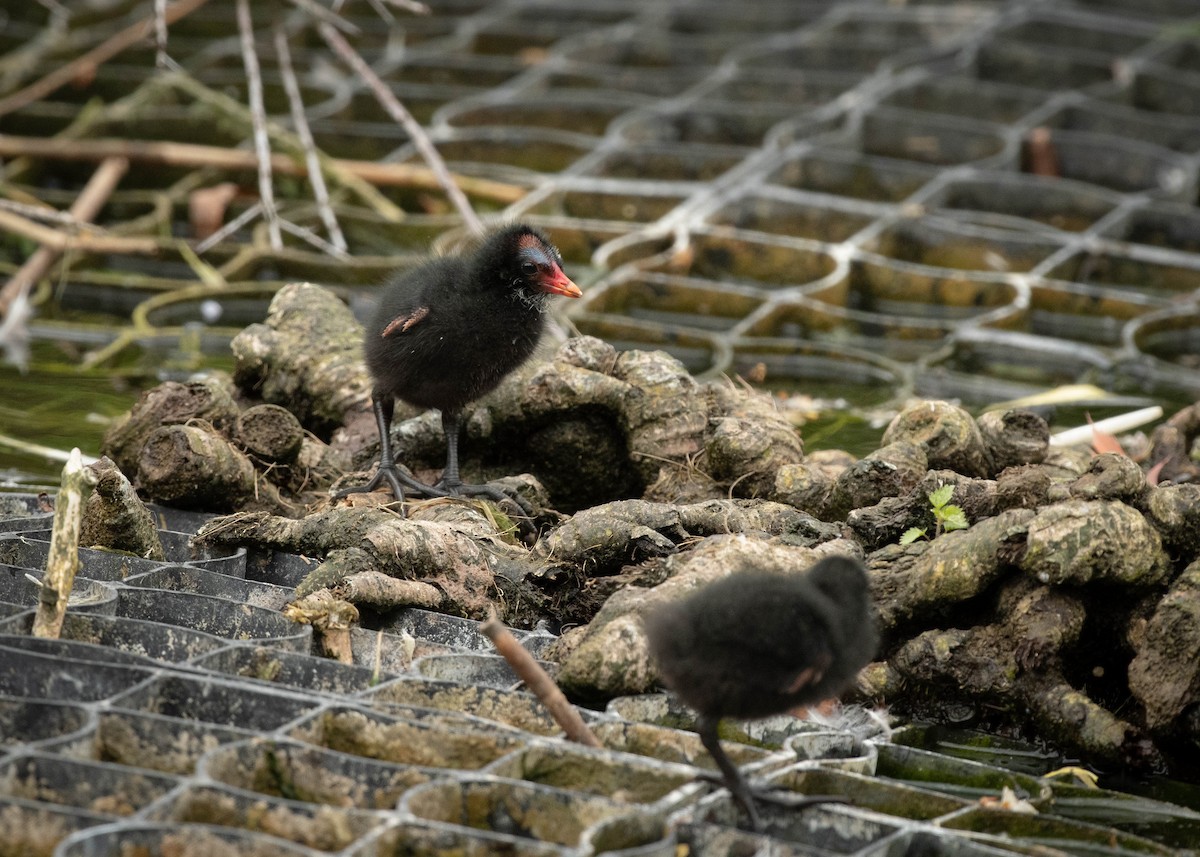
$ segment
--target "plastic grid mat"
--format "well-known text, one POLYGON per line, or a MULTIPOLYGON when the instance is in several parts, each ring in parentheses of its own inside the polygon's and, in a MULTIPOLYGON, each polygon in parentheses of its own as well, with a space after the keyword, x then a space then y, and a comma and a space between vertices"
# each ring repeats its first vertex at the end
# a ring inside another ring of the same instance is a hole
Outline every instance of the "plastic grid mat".
MULTIPOLYGON (((746 743, 726 743, 731 758, 749 774, 798 796, 839 794, 848 802, 798 809, 763 803, 764 831, 746 832, 727 793, 696 777, 714 765, 694 732, 677 729, 693 716, 663 694, 618 698, 603 712, 583 711, 602 748, 567 743, 541 703, 524 691, 474 622, 413 608, 393 612, 373 630, 356 629, 353 664, 313 657, 311 627, 292 623, 279 612, 313 561, 273 552, 193 553, 186 534, 209 516, 158 508, 165 562, 81 549, 81 570, 60 640, 28 636, 48 547, 44 496, 8 494, 0 505, 0 854, 69 857, 207 857, 211 855, 385 857, 404 855, 759 855, 1000 855, 1036 845, 1038 853, 1170 854, 1200 831, 1200 814, 1167 803, 1084 787, 924 750, 920 731, 888 743, 783 716, 741 725, 746 743), (1036 816, 987 806, 1007 790, 1036 816)), ((519 642, 537 656, 554 638, 547 633, 516 631, 519 642)))
MULTIPOLYGON (((985 403, 1082 380, 1123 392, 1189 402, 1199 394, 1200 215, 1196 211, 1200 86, 1193 6, 1183 0, 1073 2, 884 3, 542 2, 450 0, 425 17, 400 16, 391 26, 363 2, 343 10, 361 31, 354 43, 421 122, 455 172, 497 183, 506 193, 475 192, 474 203, 488 218, 529 219, 551 232, 587 295, 571 309, 577 327, 625 347, 666 347, 697 373, 738 372, 777 387, 836 391, 868 404, 910 394, 985 403)), ((217 306, 171 239, 192 237, 186 209, 194 190, 233 180, 244 189, 231 214, 253 199, 254 170, 135 164, 99 219, 117 235, 146 235, 161 240, 160 256, 74 253, 42 282, 43 325, 63 321, 57 334, 108 344, 104 360, 127 348, 154 360, 184 344, 218 353, 233 331, 260 317, 276 287, 303 278, 367 297, 388 272, 463 237, 462 225, 437 190, 387 185, 381 195, 410 213, 398 224, 385 217, 387 206, 335 183, 334 198, 354 259, 335 261, 289 236, 284 252, 270 251, 262 224, 237 232, 204 257, 229 284, 217 306)), ((74 140, 98 137, 246 146, 249 119, 212 104, 173 77, 153 74, 154 46, 138 45, 53 93, 0 118, 3 133, 74 140)), ((314 35, 301 33, 293 49, 316 143, 330 157, 419 165, 415 147, 314 35)), ((210 2, 172 26, 168 51, 202 89, 244 102, 246 87, 230 2, 210 2)), ((148 4, 123 4, 98 22, 94 11, 56 35, 8 10, 0 82, 11 90, 53 69, 99 36, 146 15, 148 4)), ((45 202, 67 206, 93 167, 38 155, 9 161, 9 181, 45 202)), ((267 111, 286 125, 287 108, 265 23, 293 7, 256 4, 267 111)), ((317 229, 317 213, 301 184, 277 177, 283 216, 317 229)), ((0 270, 11 273, 22 256, 10 246, 0 270)))

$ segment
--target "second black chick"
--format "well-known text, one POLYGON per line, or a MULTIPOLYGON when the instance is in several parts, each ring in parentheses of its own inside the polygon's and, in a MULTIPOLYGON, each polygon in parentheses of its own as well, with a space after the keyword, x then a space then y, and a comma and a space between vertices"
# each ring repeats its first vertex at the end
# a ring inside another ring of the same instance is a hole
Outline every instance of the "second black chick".
POLYGON ((732 574, 679 601, 662 605, 644 619, 650 650, 664 683, 699 714, 698 733, 716 763, 730 792, 747 813, 755 830, 759 827, 751 789, 718 742, 718 726, 721 718, 754 719, 782 713, 795 707, 818 702, 839 694, 874 655, 879 640, 870 602, 866 571, 861 562, 845 557, 829 557, 817 563, 807 573, 781 573, 752 570, 732 574))
POLYGON ((462 409, 470 402, 494 389, 500 381, 532 355, 543 331, 549 295, 581 297, 580 289, 563 273, 561 254, 542 233, 526 225, 508 225, 486 236, 474 250, 464 255, 435 259, 397 277, 385 288, 377 311, 365 331, 365 357, 373 382, 372 397, 381 446, 379 471, 367 485, 343 490, 335 496, 371 491, 386 484, 400 501, 406 488, 421 496, 485 495, 501 501, 508 496, 493 486, 464 484, 459 476, 458 446, 462 409), (434 487, 424 484, 395 468, 389 435, 396 397, 420 407, 440 409, 447 446, 447 460, 441 479, 434 487))

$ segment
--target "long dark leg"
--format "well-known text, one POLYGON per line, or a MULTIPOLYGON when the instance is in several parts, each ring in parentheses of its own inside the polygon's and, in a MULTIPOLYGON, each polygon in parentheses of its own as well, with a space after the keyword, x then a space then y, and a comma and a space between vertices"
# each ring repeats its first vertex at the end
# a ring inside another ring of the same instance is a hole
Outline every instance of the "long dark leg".
POLYGON ((461 411, 442 411, 441 419, 447 447, 447 454, 445 467, 438 485, 452 492, 463 485, 459 472, 458 448, 461 425, 461 411))
POLYGON ((394 399, 391 395, 372 391, 373 407, 380 440, 380 463, 375 475, 366 485, 342 489, 334 495, 334 499, 340 499, 350 494, 371 492, 384 485, 388 486, 397 500, 404 501, 404 486, 416 493, 425 496, 445 496, 447 492, 425 484, 398 470, 394 461, 390 441, 390 427, 394 412, 394 399))
POLYGON ((793 809, 801 809, 811 806, 829 803, 848 803, 847 798, 837 795, 804 795, 784 789, 751 787, 721 748, 718 738, 719 719, 700 714, 697 723, 697 730, 702 742, 718 766, 723 782, 737 802, 748 814, 752 830, 761 831, 762 826, 753 801, 759 800, 793 809))
POLYGON ((520 515, 531 517, 534 511, 521 497, 512 495, 493 485, 463 483, 460 476, 458 450, 461 427, 461 411, 442 411, 442 423, 447 445, 447 453, 446 464, 441 478, 435 486, 452 495, 486 497, 498 503, 510 502, 516 505, 520 515))
POLYGON ((743 808, 749 818, 751 828, 756 831, 761 829, 760 822, 754 805, 750 788, 738 769, 730 760, 720 745, 718 737, 719 718, 700 714, 697 730, 703 744, 713 758, 722 774, 725 784, 738 804, 743 808))

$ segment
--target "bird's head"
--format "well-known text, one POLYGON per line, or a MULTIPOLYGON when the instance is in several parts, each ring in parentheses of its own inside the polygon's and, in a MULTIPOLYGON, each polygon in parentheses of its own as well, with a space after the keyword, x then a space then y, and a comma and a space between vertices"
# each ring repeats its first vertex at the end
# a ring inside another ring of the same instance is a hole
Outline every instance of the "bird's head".
POLYGON ((529 226, 517 224, 505 227, 486 239, 477 257, 479 262, 490 276, 483 279, 512 290, 513 295, 534 306, 542 306, 547 295, 558 295, 576 298, 582 296, 582 292, 562 270, 563 260, 559 252, 545 235, 529 226))
POLYGON ((531 230, 520 234, 517 240, 516 264, 517 272, 516 279, 520 280, 522 287, 548 294, 554 294, 575 298, 582 296, 582 292, 565 274, 562 269, 563 260, 558 250, 541 235, 531 230))
POLYGON ((857 560, 841 556, 831 556, 816 564, 808 573, 809 580, 837 605, 851 614, 866 612, 870 605, 869 581, 865 567, 857 560))

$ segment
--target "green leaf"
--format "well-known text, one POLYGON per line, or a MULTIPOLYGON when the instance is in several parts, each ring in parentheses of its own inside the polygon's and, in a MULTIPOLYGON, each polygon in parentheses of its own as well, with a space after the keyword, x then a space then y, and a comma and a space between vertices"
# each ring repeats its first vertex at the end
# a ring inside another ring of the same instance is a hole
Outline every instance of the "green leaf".
POLYGON ((944 530, 947 531, 965 529, 969 527, 969 523, 962 509, 955 505, 947 505, 940 510, 940 519, 944 530))
POLYGON ((905 531, 899 539, 899 545, 907 545, 912 543, 921 538, 926 537, 926 532, 925 528, 914 527, 905 531))
POLYGON ((950 500, 952 496, 954 487, 951 483, 940 487, 928 495, 928 499, 935 510, 945 506, 950 500))

